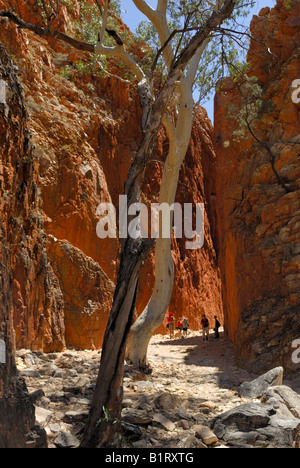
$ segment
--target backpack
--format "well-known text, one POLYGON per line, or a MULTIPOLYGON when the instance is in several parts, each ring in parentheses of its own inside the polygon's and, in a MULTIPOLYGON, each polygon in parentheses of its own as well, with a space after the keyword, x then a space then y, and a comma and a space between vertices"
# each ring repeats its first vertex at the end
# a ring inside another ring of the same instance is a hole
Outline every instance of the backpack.
POLYGON ((183 328, 188 328, 189 326, 189 325, 186 318, 183 320, 183 328))

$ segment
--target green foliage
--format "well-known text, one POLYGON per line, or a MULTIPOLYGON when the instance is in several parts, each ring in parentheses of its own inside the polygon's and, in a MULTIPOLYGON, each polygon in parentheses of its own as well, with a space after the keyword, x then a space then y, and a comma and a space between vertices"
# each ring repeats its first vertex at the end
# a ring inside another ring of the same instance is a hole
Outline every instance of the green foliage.
MULTIPOLYGON (((194 85, 200 100, 207 98, 218 85, 222 77, 231 76, 236 82, 241 75, 247 71, 246 54, 249 44, 249 37, 245 34, 246 28, 240 25, 240 20, 247 16, 256 2, 252 0, 236 0, 235 10, 231 18, 224 23, 221 28, 216 30, 200 61, 198 71, 194 85)), ((203 26, 213 12, 212 2, 208 0, 169 0, 168 9, 168 19, 170 32, 176 31, 171 43, 175 58, 179 56, 196 32, 203 26)), ((160 41, 154 26, 148 21, 144 21, 137 27, 135 36, 126 29, 122 29, 121 35, 128 51, 147 75, 153 73, 152 66, 158 51, 161 47, 160 41)), ((84 41, 91 43, 97 43, 102 24, 102 18, 96 3, 89 0, 78 0, 80 8, 78 17, 78 9, 72 0, 59 0, 64 5, 73 19, 72 29, 69 33, 84 41)), ((112 62, 114 73, 119 69, 123 78, 131 79, 132 75, 124 66, 122 62, 104 57, 91 56, 90 60, 77 62, 76 67, 80 72, 102 75, 111 69, 109 65, 112 62)), ((120 0, 111 0, 109 10, 109 19, 107 27, 119 32, 121 11, 120 0)), ((163 54, 160 54, 155 70, 155 76, 161 84, 167 76, 168 72, 163 59, 163 54)), ((53 8, 54 0, 37 0, 43 18, 45 19, 45 4, 47 9, 53 8)), ((103 41, 105 46, 115 46, 115 41, 106 33, 103 41)), ((285 0, 288 8, 291 0, 285 0)), ((69 69, 64 72, 69 77, 69 69)))
MULTIPOLYGON (((197 76, 194 85, 194 91, 197 91, 200 100, 207 98, 218 85, 222 77, 230 75, 236 82, 241 75, 247 71, 248 67, 246 60, 246 52, 249 46, 249 37, 245 33, 249 31, 238 23, 240 19, 247 17, 251 9, 255 5, 255 1, 237 0, 235 10, 233 16, 223 24, 222 28, 216 31, 214 37, 208 45, 200 61, 197 76)), ((174 53, 178 56, 191 39, 212 13, 212 9, 207 0, 170 0, 168 10, 168 19, 171 32, 175 30, 180 31, 175 36, 172 42, 172 46, 174 53)), ((146 43, 150 45, 153 51, 149 58, 152 62, 157 52, 161 47, 158 35, 153 25, 148 21, 143 21, 136 30, 137 35, 146 43)), ((162 56, 158 60, 157 71, 162 74, 162 79, 168 74, 162 56)), ((148 63, 148 69, 144 69, 147 73, 150 67, 148 63)))
POLYGON ((249 138, 249 128, 258 118, 261 113, 263 106, 263 101, 262 97, 263 91, 258 83, 258 79, 255 76, 248 79, 244 84, 240 84, 239 89, 242 95, 242 99, 241 106, 233 105, 227 105, 227 114, 229 119, 233 119, 236 123, 232 136, 234 141, 240 142, 248 136, 249 138))
POLYGON ((273 105, 272 101, 265 100, 263 97, 263 88, 259 85, 257 77, 253 76, 249 78, 245 75, 243 83, 238 83, 238 88, 242 97, 240 106, 234 105, 227 105, 227 111, 228 119, 234 120, 236 124, 232 134, 234 141, 240 142, 247 137, 248 139, 256 123, 261 118, 263 114, 272 110, 273 105))
MULTIPOLYGON (((98 40, 98 33, 100 32, 102 24, 102 19, 98 8, 96 4, 86 0, 79 0, 80 10, 80 15, 79 19, 73 21, 72 26, 76 29, 78 38, 86 41, 87 42, 96 44, 98 40)), ((118 28, 118 19, 120 15, 120 8, 118 2, 114 0, 110 1, 110 11, 109 22, 108 27, 112 29, 118 28)), ((107 34, 105 37, 105 45, 110 46, 114 45, 113 41, 107 34)), ((72 5, 68 7, 71 9, 70 14, 73 8, 71 0, 63 0, 72 5)))
POLYGON ((107 423, 111 423, 114 425, 118 423, 118 419, 117 418, 113 418, 110 413, 111 413, 112 410, 110 409, 108 409, 103 406, 102 411, 103 409, 103 418, 100 418, 97 422, 97 426, 98 426, 103 422, 107 423))
MULTIPOLYGON (((284 5, 286 9, 291 10, 292 8, 292 4, 294 0, 284 0, 284 5)), ((300 0, 295 0, 299 3, 300 1, 300 0)))

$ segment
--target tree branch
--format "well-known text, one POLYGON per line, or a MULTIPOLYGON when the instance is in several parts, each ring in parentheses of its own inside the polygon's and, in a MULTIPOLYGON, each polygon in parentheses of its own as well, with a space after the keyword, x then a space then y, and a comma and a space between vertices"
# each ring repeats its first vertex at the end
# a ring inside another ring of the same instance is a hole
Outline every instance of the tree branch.
POLYGON ((100 12, 101 16, 103 15, 102 7, 99 2, 99 0, 95 0, 95 2, 100 12))
MULTIPOLYGON (((103 43, 106 27, 107 25, 108 15, 110 0, 105 0, 104 11, 103 15, 102 16, 102 24, 100 33, 99 42, 103 43)), ((97 4, 98 4, 98 0, 97 0, 97 4)))
POLYGON ((19 29, 25 29, 33 32, 39 36, 45 38, 50 38, 52 37, 61 40, 66 43, 67 43, 78 50, 85 51, 93 53, 95 52, 95 46, 91 44, 75 39, 59 31, 54 31, 47 28, 40 27, 24 21, 11 11, 6 11, 0 10, 0 17, 7 18, 18 26, 19 29))
POLYGON ((157 9, 156 11, 161 13, 165 15, 166 15, 167 11, 168 4, 168 0, 158 0, 157 9))
POLYGON ((168 0, 163 0, 162 2, 158 2, 158 7, 156 11, 144 0, 132 0, 138 9, 147 17, 157 30, 162 48, 161 53, 163 52, 165 62, 169 70, 170 70, 172 63, 174 59, 174 53, 171 46, 171 39, 169 40, 171 33, 168 23, 167 18, 166 11, 168 0))
POLYGON ((204 24, 199 31, 191 40, 183 50, 174 64, 172 68, 183 71, 191 59, 204 42, 217 27, 230 17, 234 10, 235 4, 235 0, 224 0, 222 8, 218 12, 214 11, 204 24))
POLYGON ((132 0, 133 2, 136 6, 150 21, 154 23, 156 16, 156 11, 144 0, 132 0))
POLYGON ((145 76, 142 70, 131 56, 127 52, 123 44, 119 44, 115 47, 105 47, 99 42, 96 46, 73 38, 59 31, 55 31, 26 22, 20 18, 13 12, 0 10, 0 17, 7 18, 18 26, 19 29, 25 29, 35 33, 39 36, 45 38, 53 38, 58 39, 70 45, 76 49, 107 56, 120 58, 129 68, 136 77, 138 81, 141 81, 145 76))

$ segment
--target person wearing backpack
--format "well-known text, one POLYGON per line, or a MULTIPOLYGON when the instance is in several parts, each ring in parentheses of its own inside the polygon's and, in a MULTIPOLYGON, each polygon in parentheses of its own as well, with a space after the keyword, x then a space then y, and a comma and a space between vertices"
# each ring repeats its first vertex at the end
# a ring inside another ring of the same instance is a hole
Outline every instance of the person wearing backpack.
POLYGON ((221 323, 218 321, 217 316, 214 316, 215 320, 215 329, 214 327, 215 335, 215 339, 219 339, 220 338, 219 331, 220 326, 221 328, 221 323))
POLYGON ((204 314, 202 318, 201 325, 202 323, 203 337, 203 341, 208 341, 209 333, 209 322, 205 314, 204 314))
POLYGON ((187 337, 187 333, 189 325, 189 324, 186 317, 183 317, 182 323, 183 337, 187 337))

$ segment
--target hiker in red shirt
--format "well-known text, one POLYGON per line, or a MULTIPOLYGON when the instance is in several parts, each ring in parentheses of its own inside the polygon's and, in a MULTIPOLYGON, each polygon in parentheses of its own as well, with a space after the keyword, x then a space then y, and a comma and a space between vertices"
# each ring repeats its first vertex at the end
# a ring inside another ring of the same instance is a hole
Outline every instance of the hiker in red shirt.
POLYGON ((168 318, 167 328, 168 328, 170 334, 170 338, 173 338, 174 336, 175 325, 174 322, 174 313, 170 312, 168 318))
POLYGON ((179 336, 181 336, 182 329, 183 327, 183 323, 182 318, 179 318, 178 322, 177 323, 177 330, 179 330, 179 336))
POLYGON ((209 333, 209 322, 205 314, 204 314, 202 318, 201 325, 202 323, 203 335, 203 341, 208 341, 209 333))

